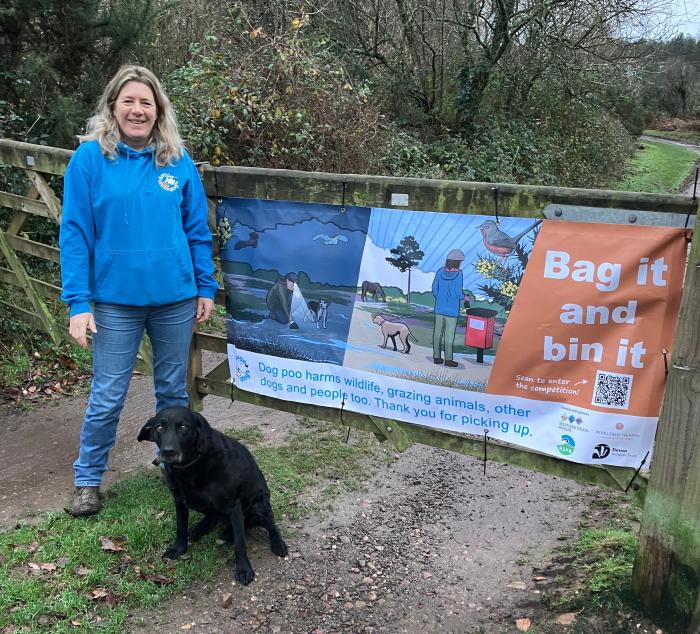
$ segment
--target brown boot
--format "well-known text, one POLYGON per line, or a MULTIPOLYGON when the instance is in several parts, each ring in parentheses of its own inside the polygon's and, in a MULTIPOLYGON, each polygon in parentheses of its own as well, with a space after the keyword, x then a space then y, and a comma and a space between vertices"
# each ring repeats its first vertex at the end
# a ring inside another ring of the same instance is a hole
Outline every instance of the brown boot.
POLYGON ((77 517, 94 515, 98 513, 100 509, 99 487, 83 486, 85 487, 76 487, 76 492, 72 507, 72 514, 77 517))
POLYGON ((446 359, 445 362, 445 366, 450 367, 458 367, 458 363, 455 361, 450 359, 446 359))

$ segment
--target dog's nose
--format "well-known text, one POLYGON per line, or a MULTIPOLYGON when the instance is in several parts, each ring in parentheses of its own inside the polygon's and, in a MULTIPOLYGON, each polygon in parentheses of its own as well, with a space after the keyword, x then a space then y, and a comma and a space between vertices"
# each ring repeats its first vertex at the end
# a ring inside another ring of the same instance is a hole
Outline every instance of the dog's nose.
POLYGON ((177 451, 173 449, 165 449, 161 448, 160 453, 161 457, 166 460, 171 460, 175 458, 177 454, 177 451))

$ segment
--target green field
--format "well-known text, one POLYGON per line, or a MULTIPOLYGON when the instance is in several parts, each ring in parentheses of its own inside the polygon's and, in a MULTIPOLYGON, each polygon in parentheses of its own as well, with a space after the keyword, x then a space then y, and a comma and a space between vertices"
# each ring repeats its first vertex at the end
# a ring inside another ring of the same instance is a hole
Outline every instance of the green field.
POLYGON ((634 156, 628 167, 626 176, 611 188, 618 190, 669 194, 677 193, 699 157, 697 153, 689 148, 656 142, 642 142, 642 147, 634 156))

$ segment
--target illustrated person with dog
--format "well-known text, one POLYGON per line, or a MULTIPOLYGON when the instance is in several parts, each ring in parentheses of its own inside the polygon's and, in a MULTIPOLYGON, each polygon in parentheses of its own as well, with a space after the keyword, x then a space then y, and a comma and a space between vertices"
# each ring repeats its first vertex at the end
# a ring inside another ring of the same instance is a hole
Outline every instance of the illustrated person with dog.
POLYGON ((284 276, 280 276, 270 289, 266 297, 266 304, 269 311, 269 318, 274 320, 282 324, 288 324, 290 329, 298 329, 299 327, 294 320, 291 313, 292 301, 294 290, 298 277, 295 273, 291 272, 284 276))
POLYGON ((435 318, 433 334, 433 359, 435 364, 444 364, 448 367, 457 367, 458 363, 453 358, 453 346, 461 302, 467 300, 467 294, 463 294, 463 275, 460 267, 465 258, 463 252, 458 249, 453 249, 446 256, 445 266, 440 268, 436 273, 432 285, 432 293, 435 299, 435 304, 434 308, 435 318), (441 354, 444 350, 444 360, 441 354))
POLYGON ((75 516, 93 515, 100 510, 99 489, 111 450, 143 332, 147 331, 153 348, 153 375, 157 412, 172 406, 187 406, 186 378, 188 355, 194 324, 209 320, 214 304, 213 299, 218 288, 211 253, 211 234, 207 222, 207 201, 196 167, 182 146, 173 109, 157 78, 143 66, 124 65, 107 85, 68 166, 64 182, 63 215, 60 232, 60 248, 63 289, 62 300, 70 306, 70 334, 80 346, 87 347, 87 335, 92 332, 93 376, 90 396, 81 431, 79 456, 73 466, 76 490, 72 510, 75 516))

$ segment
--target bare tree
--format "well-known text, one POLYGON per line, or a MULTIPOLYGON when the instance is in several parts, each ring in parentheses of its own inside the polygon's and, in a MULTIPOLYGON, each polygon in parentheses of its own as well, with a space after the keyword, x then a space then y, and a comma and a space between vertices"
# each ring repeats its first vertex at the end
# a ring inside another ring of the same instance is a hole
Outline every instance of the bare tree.
POLYGON ((547 74, 572 95, 611 83, 622 73, 629 72, 629 64, 645 54, 635 42, 648 34, 652 20, 658 30, 660 12, 669 4, 669 0, 388 0, 330 0, 329 9, 323 16, 339 43, 364 64, 368 71, 400 88, 423 113, 447 114, 454 108, 457 127, 468 128, 479 112, 487 89, 495 76, 513 70, 519 84, 510 97, 526 98, 535 82, 547 74), (456 94, 456 102, 449 99, 456 94))

